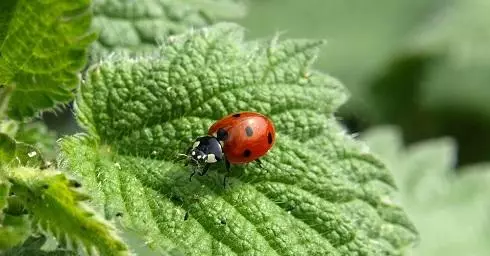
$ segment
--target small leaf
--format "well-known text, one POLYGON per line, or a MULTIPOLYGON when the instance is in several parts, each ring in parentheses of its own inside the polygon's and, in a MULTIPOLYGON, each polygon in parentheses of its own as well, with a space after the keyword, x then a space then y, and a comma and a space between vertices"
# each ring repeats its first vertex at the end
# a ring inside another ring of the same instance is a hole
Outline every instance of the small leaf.
POLYGON ((414 144, 408 147, 403 147, 400 132, 392 127, 379 127, 370 130, 364 134, 363 138, 373 150, 389 163, 393 170, 397 183, 400 188, 400 198, 408 213, 420 231, 421 240, 419 245, 414 249, 414 255, 428 256, 437 255, 457 256, 462 255, 486 255, 490 249, 488 238, 490 227, 488 220, 490 205, 488 198, 490 191, 490 163, 482 164, 463 168, 466 170, 454 170, 456 154, 455 143, 449 138, 434 139, 414 144))
POLYGON ((6 134, 0 133, 0 166, 22 166, 41 167, 45 166, 46 162, 43 157, 41 152, 33 146, 21 142, 17 142, 6 134))
POLYGON ((2 222, 0 224, 0 253, 4 250, 15 246, 23 242, 29 235, 31 231, 30 228, 30 223, 27 215, 23 215, 17 216, 16 215, 4 214, 2 222))
POLYGON ((8 182, 4 180, 3 181, 3 177, 0 177, 0 222, 2 219, 3 210, 7 205, 7 200, 9 193, 9 189, 10 187, 8 182))
POLYGON ((51 109, 58 103, 66 103, 73 98, 72 91, 79 82, 78 72, 83 68, 86 60, 86 47, 95 39, 93 34, 88 34, 91 24, 90 0, 5 0, 0 5, 2 16, 0 23, 0 83, 13 89, 8 108, 8 116, 14 119, 23 119, 33 116, 40 110, 51 109))
POLYGON ((0 133, 3 133, 13 138, 17 133, 19 128, 19 124, 17 121, 13 120, 7 120, 0 122, 0 133))
POLYGON ((103 255, 129 255, 127 247, 115 233, 114 228, 108 223, 96 217, 81 201, 87 198, 84 194, 71 188, 69 181, 64 174, 50 169, 42 170, 23 167, 10 169, 7 174, 12 185, 11 189, 22 202, 39 228, 52 234, 61 242, 66 241, 70 244, 77 247, 84 248, 85 252, 92 253, 94 249, 98 251, 103 255))
POLYGON ((15 136, 15 138, 17 141, 32 145, 40 152, 45 159, 52 160, 56 159, 56 141, 57 137, 55 132, 49 130, 45 124, 41 122, 34 122, 30 123, 23 123, 19 126, 18 131, 15 136))
POLYGON ((40 234, 35 236, 31 235, 23 244, 12 248, 6 251, 1 255, 6 256, 21 256, 25 255, 48 256, 73 256, 80 255, 75 252, 69 250, 59 249, 48 251, 42 250, 41 247, 45 244, 47 239, 44 235, 40 234))
POLYGON ((52 131, 48 130, 47 126, 42 122, 33 122, 25 123, 12 120, 7 120, 9 121, 0 122, 0 133, 4 133, 13 138, 18 142, 27 143, 25 144, 31 145, 39 150, 46 159, 53 160, 55 159, 56 151, 56 134, 52 131))
POLYGON ((221 23, 211 27, 168 38, 161 48, 159 55, 136 58, 123 58, 104 61, 90 69, 76 102, 78 119, 88 133, 64 138, 61 142, 61 166, 81 178, 85 187, 93 197, 93 203, 100 208, 108 219, 121 219, 123 224, 144 234, 150 246, 179 250, 185 255, 223 255, 246 254, 269 255, 398 255, 415 240, 416 231, 401 208, 389 200, 394 190, 393 181, 388 170, 347 135, 335 120, 333 113, 347 98, 344 87, 335 79, 309 68, 324 41, 306 40, 280 40, 276 37, 269 41, 243 42, 243 29, 233 24, 221 23), (244 175, 229 180, 230 187, 223 189, 222 183, 224 167, 215 164, 207 176, 196 177, 189 183, 190 170, 184 166, 184 159, 179 157, 197 136, 205 134, 210 124, 225 115, 238 110, 253 110, 266 114, 275 122, 278 140, 270 153, 263 158, 264 169, 253 163, 233 166, 233 171, 244 175))
POLYGON ((100 34, 98 41, 94 44, 91 57, 96 59, 109 54, 114 54, 114 52, 136 54, 149 53, 156 50, 162 36, 181 33, 192 28, 199 28, 212 23, 218 20, 237 18, 244 16, 245 10, 244 4, 233 0, 198 0, 176 1, 143 0, 138 1, 128 0, 115 0, 111 1, 104 0, 100 1, 94 1, 94 26, 100 34))
POLYGON ((19 211, 18 212, 16 201, 9 196, 10 192, 10 185, 5 179, 2 172, 0 172, 0 254, 4 250, 11 248, 23 242, 27 237, 31 231, 30 228, 30 223, 27 215, 19 211))
POLYGON ((11 162, 14 157, 15 157, 16 143, 11 137, 6 134, 0 133, 0 167, 7 164, 11 162))

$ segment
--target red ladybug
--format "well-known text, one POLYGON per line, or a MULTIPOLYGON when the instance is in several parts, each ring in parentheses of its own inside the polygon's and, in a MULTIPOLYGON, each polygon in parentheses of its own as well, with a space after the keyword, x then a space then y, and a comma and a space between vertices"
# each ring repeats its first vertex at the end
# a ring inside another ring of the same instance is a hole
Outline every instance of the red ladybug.
MULTIPOLYGON (((204 167, 200 175, 204 175, 207 171, 210 164, 224 160, 228 171, 230 168, 230 164, 242 164, 256 161, 260 164, 260 157, 264 156, 273 146, 275 139, 275 129, 271 120, 262 114, 255 112, 240 112, 228 115, 219 120, 210 127, 206 136, 198 137, 191 148, 189 148, 188 153, 189 158, 199 165, 203 163, 204 167)), ((194 172, 190 178, 196 173, 194 172)))

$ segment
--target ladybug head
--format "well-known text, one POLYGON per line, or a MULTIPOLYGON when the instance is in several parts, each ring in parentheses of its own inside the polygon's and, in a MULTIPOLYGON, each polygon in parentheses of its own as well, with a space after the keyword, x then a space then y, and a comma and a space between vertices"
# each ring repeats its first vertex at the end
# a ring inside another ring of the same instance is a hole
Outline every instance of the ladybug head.
POLYGON ((193 145, 190 149, 188 153, 189 158, 191 158, 195 163, 199 164, 210 163, 214 163, 220 161, 223 157, 223 150, 221 145, 217 138, 213 136, 204 136, 196 139, 193 145))

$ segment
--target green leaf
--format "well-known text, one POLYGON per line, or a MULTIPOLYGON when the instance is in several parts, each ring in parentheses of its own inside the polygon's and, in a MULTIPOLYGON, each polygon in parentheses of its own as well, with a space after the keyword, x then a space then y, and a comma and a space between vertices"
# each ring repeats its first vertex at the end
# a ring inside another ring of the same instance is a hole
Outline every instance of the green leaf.
POLYGON ((392 127, 380 127, 368 131, 363 137, 371 148, 385 160, 392 167, 400 192, 400 199, 419 230, 422 240, 415 250, 413 255, 455 255, 487 255, 490 248, 488 241, 490 226, 488 222, 488 216, 490 204, 488 199, 490 179, 490 163, 464 168, 457 172, 454 170, 456 151, 455 143, 447 138, 435 139, 415 144, 408 147, 403 147, 400 132, 392 127))
POLYGON ((0 133, 4 133, 19 142, 22 142, 33 146, 38 149, 46 159, 53 160, 56 158, 56 141, 57 137, 55 132, 48 130, 48 127, 44 123, 39 121, 35 122, 30 122, 26 123, 13 120, 7 120, 9 121, 0 122, 0 133))
POLYGON ((0 167, 9 163, 15 158, 16 146, 16 142, 11 137, 6 134, 0 133, 0 167))
POLYGON ((6 134, 0 133, 0 167, 17 166, 44 167, 47 163, 43 157, 41 152, 35 147, 25 143, 21 142, 17 142, 12 138, 6 134))
POLYGON ((26 239, 30 232, 30 225, 28 217, 18 206, 17 202, 13 198, 9 196, 10 192, 10 185, 4 177, 2 169, 0 169, 0 192, 0 252, 5 254, 4 250, 15 246, 21 243, 26 239))
POLYGON ((88 33, 91 23, 90 0, 4 0, 0 5, 1 14, 0 25, 0 84, 5 85, 13 90, 8 108, 8 116, 15 119, 21 119, 33 116, 40 110, 52 109, 56 104, 69 102, 73 97, 72 91, 79 82, 78 72, 84 67, 86 59, 86 48, 96 35, 88 33))
POLYGON ((7 199, 9 192, 9 187, 10 187, 7 181, 4 181, 3 178, 0 178, 0 220, 2 220, 3 209, 7 206, 7 199))
POLYGON ((48 130, 47 126, 42 122, 34 122, 30 123, 21 123, 15 137, 16 140, 27 144, 32 145, 39 150, 45 159, 54 160, 56 157, 56 141, 57 137, 55 132, 48 130))
POLYGON ((400 207, 389 200, 395 187, 388 170, 369 154, 340 127, 333 116, 334 110, 347 99, 345 88, 335 79, 310 68, 323 42, 311 40, 279 40, 243 42, 243 29, 233 24, 221 23, 214 26, 167 39, 158 55, 146 58, 110 60, 102 62, 91 69, 77 99, 77 118, 89 133, 64 138, 61 142, 61 166, 82 179, 93 199, 108 219, 120 218, 123 224, 144 234, 150 246, 159 246, 166 250, 176 249, 187 255, 222 255, 245 254, 272 255, 398 255, 414 242, 416 231, 400 207), (233 166, 233 173, 242 176, 229 179, 229 188, 222 188, 224 166, 215 165, 207 175, 189 180, 190 172, 179 154, 184 153, 196 136, 205 134, 210 124, 226 114, 240 110, 255 110, 270 116, 277 129, 277 141, 270 153, 263 158, 263 169, 254 164, 233 166))
POLYGON ((5 120, 1 122, 0 123, 0 133, 2 133, 8 135, 8 136, 14 138, 17 133, 19 129, 19 122, 18 122, 14 120, 5 120))
POLYGON ((8 249, 21 243, 28 237, 31 231, 30 228, 30 223, 27 215, 23 214, 18 216, 19 215, 4 214, 3 219, 0 223, 0 254, 3 250, 8 249))
POLYGON ((141 1, 127 0, 102 0, 98 1, 94 1, 94 26, 100 34, 98 40, 93 47, 91 58, 96 59, 113 53, 141 54, 155 51, 162 36, 176 34, 184 32, 188 29, 201 27, 215 22, 219 20, 242 17, 245 13, 245 8, 241 1, 227 0, 196 0, 176 1, 146 0, 141 1))
POLYGON ((81 202, 90 198, 76 189, 78 183, 68 180, 65 175, 57 171, 50 169, 41 170, 24 167, 18 167, 8 170, 7 177, 12 185, 11 190, 24 204, 24 206, 30 214, 33 221, 40 229, 48 232, 55 236, 62 246, 70 246, 74 248, 83 248, 84 251, 90 253, 97 251, 102 255, 129 255, 127 247, 116 234, 112 225, 99 218, 81 202))
POLYGON ((46 251, 41 248, 46 242, 46 236, 42 235, 31 236, 21 245, 12 248, 4 252, 2 255, 7 256, 19 256, 26 255, 47 256, 74 256, 78 255, 76 252, 62 249, 58 249, 50 251, 46 251))

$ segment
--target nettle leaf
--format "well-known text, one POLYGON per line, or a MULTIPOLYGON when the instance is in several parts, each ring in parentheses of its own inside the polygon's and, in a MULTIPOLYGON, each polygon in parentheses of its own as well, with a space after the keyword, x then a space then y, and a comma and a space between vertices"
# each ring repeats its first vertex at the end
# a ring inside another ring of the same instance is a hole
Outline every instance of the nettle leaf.
POLYGON ((46 159, 56 159, 56 141, 57 137, 55 132, 49 130, 47 126, 42 121, 30 122, 26 123, 13 120, 7 120, 0 123, 0 132, 10 137, 15 139, 16 141, 25 143, 31 145, 39 150, 46 159))
POLYGON ((37 167, 41 167, 45 166, 46 162, 41 153, 37 148, 31 145, 21 142, 17 142, 12 138, 6 134, 0 133, 0 167, 25 166, 37 167))
POLYGON ((186 255, 221 255, 244 254, 273 255, 398 255, 416 239, 416 231, 401 209, 389 200, 395 187, 387 169, 344 132, 333 118, 334 111, 347 97, 344 87, 333 77, 309 69, 323 42, 311 40, 279 40, 275 38, 267 42, 243 42, 243 28, 231 24, 220 24, 168 39, 157 56, 133 59, 122 58, 104 61, 91 69, 76 101, 78 119, 89 133, 64 138, 61 142, 62 166, 81 178, 94 199, 93 203, 103 210, 107 219, 120 218, 123 225, 141 231, 151 246, 177 250, 186 255), (224 167, 216 164, 207 176, 197 177, 189 182, 190 169, 185 167, 181 156, 197 136, 205 134, 210 124, 225 115, 240 110, 258 111, 272 117, 277 131, 277 141, 270 153, 263 158, 263 169, 254 164, 233 166, 235 178, 231 178, 225 190, 222 185, 224 167))
POLYGON ((8 163, 14 159, 15 155, 16 146, 16 142, 11 137, 6 134, 0 133, 0 166, 4 165, 8 163))
POLYGON ((3 253, 3 250, 8 249, 22 242, 27 238, 31 231, 30 227, 30 223, 27 215, 20 215, 4 214, 0 222, 0 253, 3 253))
POLYGON ((400 190, 400 199, 411 217, 420 231, 421 240, 415 251, 415 255, 486 255, 490 249, 488 242, 490 226, 488 220, 490 205, 488 199, 490 179, 490 164, 482 164, 464 168, 460 170, 454 170, 456 154, 456 147, 454 141, 447 138, 437 139, 418 143, 405 148, 402 143, 400 132, 392 127, 379 127, 366 132, 363 137, 371 148, 385 160, 395 171, 395 177, 400 190))
POLYGON ((2 253, 2 255, 7 256, 20 256, 25 255, 48 256, 73 256, 80 255, 73 251, 63 249, 59 249, 48 251, 42 249, 43 245, 45 244, 47 240, 46 236, 42 235, 32 235, 21 245, 12 248, 2 253))
POLYGON ((90 0, 79 0, 75 1, 67 0, 9 0, 1 2, 0 7, 2 18, 0 22, 0 84, 13 89, 8 108, 8 116, 15 119, 21 119, 33 116, 39 111, 52 108, 58 103, 66 103, 73 98, 72 91, 79 82, 78 72, 84 67, 86 59, 86 48, 95 38, 95 34, 88 34, 91 24, 90 0))
POLYGON ((20 201, 25 202, 23 205, 30 214, 33 222, 35 226, 54 235, 63 247, 67 246, 75 249, 79 249, 90 254, 97 251, 102 255, 129 255, 127 247, 116 234, 112 225, 101 219, 97 218, 92 211, 82 204, 82 201, 87 200, 88 196, 75 189, 80 185, 68 179, 63 173, 50 169, 41 170, 33 168, 23 167, 16 167, 7 171, 7 175, 8 179, 11 184, 11 190, 20 201))
POLYGON ((0 179, 0 221, 2 217, 2 211, 7 205, 7 199, 9 192, 9 186, 8 182, 2 179, 0 179))
POLYGON ((16 140, 27 144, 32 145, 39 150, 45 159, 51 160, 56 158, 56 141, 57 137, 55 132, 48 130, 48 127, 42 122, 32 122, 28 123, 21 123, 15 137, 16 140))
MULTIPOLYGON (((9 200, 10 189, 10 185, 3 175, 3 173, 0 173, 0 253, 4 253, 3 250, 10 248, 22 242, 28 236, 30 231, 30 227, 29 222, 26 215, 21 213, 16 212, 16 207, 11 205, 13 200, 9 200)), ((2 171, 1 166, 0 167, 0 171, 2 171)))
POLYGON ((214 23, 218 20, 243 17, 245 13, 245 6, 241 1, 227 0, 190 0, 184 1, 162 0, 146 0, 142 1, 126 0, 96 0, 94 3, 94 26, 100 34, 98 41, 94 44, 91 56, 94 60, 109 54, 120 53, 139 54, 151 52, 156 50, 162 35, 172 35, 185 32, 187 29, 198 28, 214 23))
POLYGON ((7 135, 10 137, 14 137, 17 133, 19 129, 19 122, 14 120, 5 120, 0 122, 0 133, 7 135))

